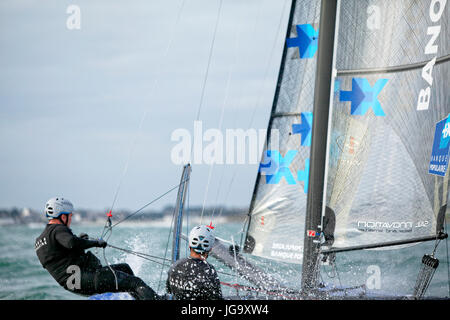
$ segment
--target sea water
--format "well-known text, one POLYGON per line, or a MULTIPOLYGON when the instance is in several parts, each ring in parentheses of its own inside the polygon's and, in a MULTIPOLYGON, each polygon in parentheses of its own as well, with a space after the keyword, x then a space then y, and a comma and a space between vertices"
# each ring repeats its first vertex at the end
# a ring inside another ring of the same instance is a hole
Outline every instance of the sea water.
MULTIPOLYGON (((335 267, 323 266, 320 279, 329 285, 349 287, 363 285, 372 290, 392 294, 411 295, 420 269, 422 256, 433 251, 435 242, 426 242, 402 249, 392 250, 377 250, 355 251, 337 254, 335 267)), ((56 300, 67 299, 87 299, 69 292, 60 287, 57 283, 41 265, 35 253, 34 242, 46 225, 23 225, 0 226, 0 299, 20 299, 31 300, 52 299, 56 300)), ((157 258, 170 258, 171 250, 170 226, 146 222, 130 224, 123 223, 114 228, 107 242, 115 246, 157 257, 144 259, 132 254, 108 247, 104 249, 94 248, 90 250, 99 257, 103 264, 127 262, 135 273, 160 294, 165 293, 165 285, 169 263, 157 258)), ((301 266, 282 263, 249 257, 252 262, 273 275, 289 287, 300 289, 301 273, 301 266)), ((436 257, 440 260, 440 264, 427 292, 427 296, 438 297, 449 297, 448 266, 448 249, 446 240, 442 240, 436 252, 436 257)), ((208 259, 218 269, 220 280, 224 283, 223 291, 225 296, 246 294, 225 284, 253 285, 241 279, 231 270, 213 258, 208 259)), ((224 223, 216 226, 216 235, 223 239, 240 244, 242 237, 242 223, 224 223)), ((71 227, 75 235, 85 231, 90 237, 98 238, 102 234, 103 225, 86 225, 74 223, 71 227)), ((187 248, 186 242, 182 241, 181 257, 186 256, 187 248)))

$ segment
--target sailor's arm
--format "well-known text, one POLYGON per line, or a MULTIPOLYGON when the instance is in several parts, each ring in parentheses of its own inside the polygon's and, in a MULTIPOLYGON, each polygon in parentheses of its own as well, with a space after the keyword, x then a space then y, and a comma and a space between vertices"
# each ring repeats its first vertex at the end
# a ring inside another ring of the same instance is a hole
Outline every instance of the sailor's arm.
POLYGON ((55 239, 63 246, 68 249, 86 249, 94 247, 106 247, 107 243, 102 240, 91 240, 80 238, 76 236, 67 228, 66 230, 58 230, 55 235, 55 239))

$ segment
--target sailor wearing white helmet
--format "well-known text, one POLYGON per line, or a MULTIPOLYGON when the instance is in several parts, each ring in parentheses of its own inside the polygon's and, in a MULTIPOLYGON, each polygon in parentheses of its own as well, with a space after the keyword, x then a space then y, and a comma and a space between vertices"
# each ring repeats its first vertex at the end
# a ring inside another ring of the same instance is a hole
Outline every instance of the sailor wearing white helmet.
POLYGON ((82 234, 78 237, 73 234, 70 228, 72 217, 73 206, 70 201, 62 197, 56 197, 49 200, 45 206, 45 215, 49 221, 41 235, 36 239, 35 246, 36 253, 42 265, 62 287, 74 293, 86 296, 108 292, 128 292, 136 299, 162 299, 156 293, 139 278, 135 276, 129 265, 125 263, 106 266, 102 266, 100 260, 89 251, 84 250, 94 247, 106 247, 107 243, 100 239, 89 239, 88 234, 82 234))
POLYGON ((200 225, 193 228, 189 235, 189 239, 190 257, 176 261, 169 271, 166 286, 167 292, 173 295, 178 300, 223 300, 220 282, 216 271, 214 267, 206 261, 211 250, 214 244, 215 238, 214 233, 211 226, 200 225))

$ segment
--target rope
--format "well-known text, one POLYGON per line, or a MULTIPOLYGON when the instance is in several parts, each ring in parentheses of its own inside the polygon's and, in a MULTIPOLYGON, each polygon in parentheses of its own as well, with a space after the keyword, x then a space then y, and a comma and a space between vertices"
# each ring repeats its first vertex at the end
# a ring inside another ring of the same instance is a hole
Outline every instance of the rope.
POLYGON ((109 269, 110 269, 114 276, 115 280, 116 290, 120 290, 118 288, 118 281, 117 276, 115 271, 111 266, 106 257, 105 248, 103 248, 103 257, 109 269))
POLYGON ((439 260, 434 258, 434 256, 424 255, 422 259, 422 267, 418 275, 414 289, 413 296, 417 299, 421 299, 425 294, 431 282, 437 268, 439 264, 439 260))
MULTIPOLYGON (((108 214, 108 217, 102 232, 100 239, 102 239, 106 238, 105 242, 106 241, 107 242, 112 234, 111 219, 109 218, 111 218, 108 214), (109 236, 108 234, 109 232, 109 236)), ((102 253, 103 253, 103 257, 106 264, 110 270, 113 274, 115 279, 115 282, 116 290, 120 290, 118 288, 118 281, 117 276, 115 271, 111 266, 107 258, 106 257, 106 252, 105 248, 103 248, 102 253)))
POLYGON ((176 189, 183 183, 186 181, 190 180, 188 179, 186 180, 184 180, 177 185, 173 187, 167 191, 148 203, 143 206, 134 212, 128 215, 124 218, 121 220, 120 220, 110 227, 111 229, 124 221, 135 215, 140 212, 147 207, 155 202, 159 200, 171 192, 176 189))
POLYGON ((137 256, 141 258, 155 263, 162 264, 164 263, 155 260, 153 259, 157 259, 165 261, 171 261, 168 259, 164 258, 138 252, 123 248, 118 247, 110 244, 107 245, 107 246, 112 248, 118 250, 137 256))
MULTIPOLYGON (((105 241, 107 242, 111 236, 112 234, 112 228, 124 221, 135 215, 150 205, 163 197, 168 194, 172 191, 179 187, 184 181, 181 182, 181 183, 167 191, 161 195, 150 202, 143 206, 139 209, 131 214, 127 216, 113 225, 111 225, 111 216, 108 216, 107 221, 105 224, 101 237, 101 239, 105 238, 108 234, 108 236, 105 241)), ((105 248, 103 248, 103 257, 105 261, 106 264, 114 275, 116 287, 116 290, 118 290, 118 283, 117 276, 115 271, 110 265, 110 264, 107 259, 106 256, 105 248)), ((108 245, 112 248, 114 246, 108 245)), ((118 249, 117 246, 116 249, 118 249)))
MULTIPOLYGON (((122 248, 112 245, 108 244, 107 246, 120 251, 126 252, 126 253, 134 255, 145 260, 159 264, 164 266, 165 264, 163 263, 166 261, 172 261, 169 259, 165 258, 147 254, 130 250, 128 249, 122 248), (162 260, 163 262, 157 261, 158 260, 162 260)), ((234 275, 219 270, 219 271, 216 272, 218 273, 229 276, 234 276, 234 275)))

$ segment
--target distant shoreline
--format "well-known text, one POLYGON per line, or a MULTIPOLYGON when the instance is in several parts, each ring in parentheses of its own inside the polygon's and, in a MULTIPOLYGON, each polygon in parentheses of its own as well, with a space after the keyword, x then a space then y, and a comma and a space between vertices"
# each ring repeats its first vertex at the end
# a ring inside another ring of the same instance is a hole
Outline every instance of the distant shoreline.
MULTIPOLYGON (((112 219, 113 224, 126 219, 122 224, 132 225, 147 224, 162 225, 166 225, 171 223, 174 211, 174 207, 168 206, 159 211, 144 211, 136 213, 130 210, 114 210, 112 219)), ((206 223, 210 223, 209 219, 214 216, 214 221, 240 222, 245 220, 248 212, 248 208, 232 208, 218 207, 210 208, 192 207, 185 210, 185 214, 189 214, 190 221, 198 221, 202 220, 206 223)), ((17 224, 22 225, 41 223, 45 224, 47 221, 44 214, 40 211, 28 208, 13 208, 11 209, 0 209, 0 226, 17 224)), ((106 221, 106 208, 104 211, 84 209, 74 210, 72 221, 77 224, 88 225, 104 225, 106 221)))

